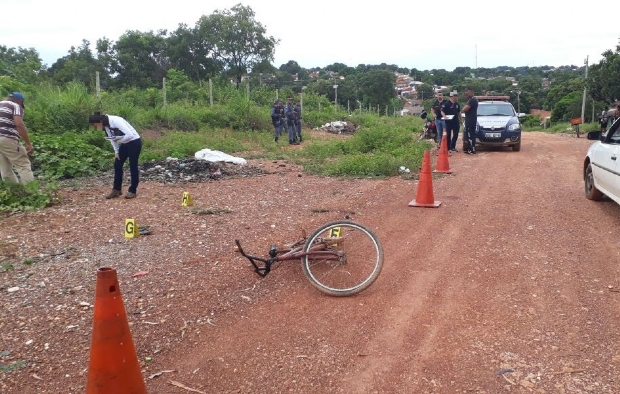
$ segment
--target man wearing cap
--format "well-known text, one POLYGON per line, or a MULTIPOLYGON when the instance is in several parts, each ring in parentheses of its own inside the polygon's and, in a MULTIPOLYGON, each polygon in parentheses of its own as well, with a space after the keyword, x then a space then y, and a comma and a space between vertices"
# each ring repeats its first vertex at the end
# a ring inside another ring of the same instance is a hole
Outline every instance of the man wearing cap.
POLYGON ((446 118, 446 132, 448 144, 448 150, 452 152, 457 152, 456 145, 458 137, 460 126, 459 122, 460 112, 460 106, 457 101, 458 97, 458 93, 454 91, 450 93, 450 99, 448 103, 444 108, 442 112, 443 117, 446 118))
POLYGON ((18 183, 18 179, 13 171, 13 167, 19 176, 19 182, 25 184, 34 180, 30 162, 28 155, 32 153, 34 149, 29 139, 28 132, 23 121, 25 99, 22 93, 18 92, 13 92, 4 100, 0 102, 0 172, 3 180, 18 183), (20 137, 25 142, 25 148, 20 142, 20 137))
POLYGON ((274 103, 271 109, 270 114, 274 128, 274 137, 276 143, 277 143, 282 131, 282 115, 281 117, 282 111, 282 103, 280 99, 277 99, 274 103))

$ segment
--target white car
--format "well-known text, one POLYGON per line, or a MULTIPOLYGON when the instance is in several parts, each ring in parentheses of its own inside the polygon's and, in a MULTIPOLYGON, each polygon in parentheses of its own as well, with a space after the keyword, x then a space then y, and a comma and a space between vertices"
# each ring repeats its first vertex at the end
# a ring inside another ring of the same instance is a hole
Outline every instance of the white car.
POLYGON ((601 200, 605 195, 620 205, 620 118, 617 118, 607 132, 601 135, 600 131, 589 132, 587 136, 589 140, 599 140, 590 146, 584 161, 583 172, 586 197, 591 200, 601 200))

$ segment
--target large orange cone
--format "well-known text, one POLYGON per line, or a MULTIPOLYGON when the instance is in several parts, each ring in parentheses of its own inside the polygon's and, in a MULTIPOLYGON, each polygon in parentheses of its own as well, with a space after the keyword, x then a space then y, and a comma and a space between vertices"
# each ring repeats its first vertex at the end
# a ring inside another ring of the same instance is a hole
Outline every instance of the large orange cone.
POLYGON ((426 150, 424 154, 417 192, 416 199, 411 201, 407 206, 420 207, 438 207, 442 203, 439 201, 435 201, 434 196, 432 182, 430 151, 426 150))
POLYGON ((449 166, 448 155, 448 148, 447 135, 443 135, 439 151, 438 159, 437 160, 435 172, 448 173, 453 173, 449 166))
POLYGON ((97 272, 96 292, 94 308, 93 327, 86 394, 146 394, 146 388, 141 372, 129 327, 119 287, 116 270, 112 268, 100 268, 97 272))

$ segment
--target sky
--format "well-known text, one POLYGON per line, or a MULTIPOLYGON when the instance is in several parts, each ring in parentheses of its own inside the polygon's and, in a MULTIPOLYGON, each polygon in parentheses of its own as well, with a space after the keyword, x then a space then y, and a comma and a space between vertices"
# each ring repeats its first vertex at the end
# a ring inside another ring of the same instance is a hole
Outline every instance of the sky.
MULTIPOLYGON (((255 19, 266 28, 267 34, 279 40, 272 65, 278 67, 292 59, 304 68, 323 67, 338 62, 354 67, 360 64, 390 64, 421 70, 444 69, 450 71, 457 67, 486 68, 499 67, 583 65, 588 56, 590 65, 600 62, 603 51, 614 50, 620 41, 618 4, 609 0, 595 0, 579 3, 533 0, 508 1, 502 0, 478 0, 430 3, 426 2, 385 0, 374 2, 313 0, 307 1, 246 0, 242 5, 251 7, 256 14, 255 19)), ((67 54, 71 47, 79 47, 84 39, 90 41, 93 52, 97 39, 105 37, 115 41, 127 30, 154 31, 162 29, 174 30, 181 22, 193 27, 202 15, 210 15, 216 10, 229 9, 241 1, 198 1, 176 0, 169 3, 138 0, 110 0, 104 1, 80 0, 21 0, 10 4, 10 16, 3 18, 0 24, 0 44, 10 48, 34 48, 48 67, 67 54)))

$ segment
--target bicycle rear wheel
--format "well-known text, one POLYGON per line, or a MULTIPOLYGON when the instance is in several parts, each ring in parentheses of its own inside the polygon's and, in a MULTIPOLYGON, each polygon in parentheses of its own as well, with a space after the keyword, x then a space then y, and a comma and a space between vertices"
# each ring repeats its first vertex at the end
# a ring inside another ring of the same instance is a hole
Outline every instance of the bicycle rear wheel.
POLYGON ((303 248, 303 252, 311 252, 312 248, 322 244, 324 239, 325 251, 333 251, 329 257, 329 253, 309 255, 302 258, 302 265, 304 273, 313 285, 323 292, 335 296, 346 296, 358 293, 369 287, 377 278, 382 268, 383 262, 383 250, 375 234, 362 225, 348 221, 336 221, 324 225, 314 232, 307 240, 303 248))

